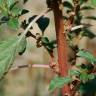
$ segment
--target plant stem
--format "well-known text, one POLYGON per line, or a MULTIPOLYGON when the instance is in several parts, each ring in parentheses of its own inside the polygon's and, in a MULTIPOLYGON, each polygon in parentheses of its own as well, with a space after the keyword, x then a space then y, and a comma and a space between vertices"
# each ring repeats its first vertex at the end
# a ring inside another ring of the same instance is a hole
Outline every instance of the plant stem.
MULTIPOLYGON (((62 11, 59 6, 60 6, 61 3, 62 5, 62 0, 57 0, 55 2, 54 0, 53 10, 54 14, 55 26, 56 32, 57 44, 58 58, 58 62, 60 70, 60 76, 63 76, 64 77, 68 75, 68 65, 67 54, 68 56, 67 51, 68 53, 67 49, 66 34, 64 32, 64 25, 62 11), (57 2, 59 1, 59 3, 57 2)), ((65 93, 70 94, 70 89, 68 85, 66 85, 66 86, 62 88, 62 96, 65 96, 67 94, 65 93)))
POLYGON ((22 65, 14 67, 9 70, 9 72, 12 71, 21 69, 30 67, 33 68, 44 68, 49 69, 49 67, 50 69, 49 64, 25 64, 27 65, 22 65))

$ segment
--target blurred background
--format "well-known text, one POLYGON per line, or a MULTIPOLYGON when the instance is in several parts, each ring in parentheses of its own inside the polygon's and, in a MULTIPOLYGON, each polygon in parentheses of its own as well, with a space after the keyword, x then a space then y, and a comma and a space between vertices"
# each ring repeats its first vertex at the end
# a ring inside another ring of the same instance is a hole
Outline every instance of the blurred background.
MULTIPOLYGON (((53 94, 48 91, 48 87, 51 79, 52 79, 54 75, 52 71, 49 69, 45 68, 29 68, 31 67, 27 68, 10 71, 9 72, 1 82, 0 80, 0 96, 53 96, 53 94)), ((15 60, 13 67, 25 64, 48 64, 50 59, 49 55, 43 47, 41 48, 37 48, 35 44, 36 41, 34 39, 30 38, 28 38, 27 41, 28 41, 27 45, 27 49, 25 53, 21 56, 17 56, 17 57, 15 60)), ((22 0, 20 2, 20 6, 29 10, 30 12, 27 14, 21 17, 20 18, 20 22, 24 20, 25 19, 27 19, 33 15, 39 14, 44 11, 47 7, 46 4, 46 0, 30 0, 24 5, 22 4, 22 0)), ((18 34, 18 33, 23 31, 22 29, 16 30, 18 31, 13 31, 13 30, 8 28, 6 27, 8 26, 4 25, 0 27, 0 40, 3 40, 12 36, 18 34)), ((45 35, 49 37, 52 41, 53 40, 56 38, 55 33, 54 22, 53 13, 51 12, 46 15, 46 16, 50 17, 50 23, 48 27, 45 32, 45 35)), ((80 42, 80 46, 88 48, 90 47, 91 50, 93 50, 96 48, 95 46, 93 47, 96 43, 96 38, 92 39, 94 40, 85 39, 83 38, 80 42), (92 42, 93 45, 91 45, 90 46, 89 41, 92 42)), ((34 34, 39 33, 41 34, 41 31, 35 23, 34 28, 32 31, 34 34)), ((93 11, 89 11, 91 12, 83 12, 83 14, 87 15, 91 14, 96 16, 96 13, 93 11)), ((84 22, 88 22, 93 25, 96 25, 96 22, 92 21, 91 22, 87 20, 84 22)), ((95 26, 90 29, 95 30, 96 30, 96 26, 95 26)), ((55 54, 57 60, 57 54, 55 49, 55 54)))

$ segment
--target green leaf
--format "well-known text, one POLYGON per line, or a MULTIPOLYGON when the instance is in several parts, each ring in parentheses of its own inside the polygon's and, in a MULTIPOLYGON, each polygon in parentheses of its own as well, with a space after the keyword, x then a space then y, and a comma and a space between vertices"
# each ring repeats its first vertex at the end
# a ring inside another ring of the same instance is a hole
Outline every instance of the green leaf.
POLYGON ((89 52, 84 50, 80 50, 77 54, 77 56, 79 56, 88 60, 90 63, 95 64, 96 62, 96 57, 95 57, 89 52))
POLYGON ((13 29, 18 29, 19 27, 19 22, 17 18, 11 18, 7 23, 8 26, 13 29))
POLYGON ((73 5, 68 1, 64 1, 63 3, 64 7, 66 7, 70 9, 73 9, 73 5))
POLYGON ((81 5, 88 2, 88 0, 80 0, 80 5, 81 5))
POLYGON ((84 81, 82 82, 84 83, 88 81, 88 74, 86 73, 82 73, 80 76, 80 80, 84 81))
POLYGON ((36 23, 37 23, 39 28, 40 28, 42 32, 43 34, 45 30, 48 26, 49 24, 49 20, 50 21, 48 17, 42 17, 38 19, 36 23))
POLYGON ((48 37, 42 37, 42 39, 41 40, 43 45, 48 45, 49 41, 48 37))
MULTIPOLYGON (((39 28, 40 28, 42 32, 43 34, 45 30, 48 26, 49 24, 49 20, 50 21, 48 17, 44 17, 44 16, 40 18, 36 21, 36 22, 39 28)), ((34 21, 34 18, 38 15, 34 15, 28 19, 28 23, 30 23, 33 19, 34 21)))
POLYGON ((13 63, 14 60, 18 52, 22 51, 25 46, 26 46, 26 42, 24 41, 26 41, 24 35, 21 39, 21 37, 16 37, 18 36, 14 37, 13 37, 7 40, 0 42, 0 79, 3 77, 6 72, 8 72, 9 69, 13 63))
POLYGON ((23 15, 29 12, 29 10, 23 9, 21 13, 21 15, 23 15))
POLYGON ((91 0, 92 5, 96 6, 96 0, 91 0))
POLYGON ((89 16, 85 17, 85 19, 87 19, 96 20, 96 16, 89 16))
POLYGON ((72 82, 72 78, 68 77, 56 77, 52 80, 51 81, 49 87, 49 91, 51 91, 51 92, 55 90, 57 88, 62 88, 64 85, 69 83, 72 82))
POLYGON ((93 74, 89 74, 88 76, 89 80, 91 80, 95 78, 95 75, 93 74))
POLYGON ((42 39, 41 40, 43 45, 47 50, 48 51, 50 52, 51 51, 55 48, 56 48, 56 44, 57 46, 56 41, 57 40, 48 41, 50 40, 46 37, 42 37, 42 39))
POLYGON ((4 0, 0 0, 0 6, 2 7, 4 4, 4 0))
POLYGON ((26 38, 25 37, 21 39, 20 46, 18 48, 18 52, 22 55, 25 51, 27 43, 26 38))
POLYGON ((14 0, 7 0, 7 4, 8 8, 16 1, 14 0))
POLYGON ((28 0, 23 0, 24 5, 26 3, 27 3, 28 0))
POLYGON ((86 28, 83 28, 82 36, 86 36, 90 38, 91 39, 93 39, 96 35, 90 30, 86 28))
POLYGON ((80 74, 81 73, 77 70, 69 70, 69 75, 73 76, 76 75, 74 76, 79 76, 80 74))
POLYGON ((80 8, 82 9, 80 10, 93 10, 94 8, 95 7, 88 6, 84 6, 80 8))
POLYGON ((10 19, 6 16, 3 16, 1 19, 1 21, 5 23, 6 22, 10 19))
MULTIPOLYGON (((20 1, 16 1, 12 4, 11 5, 9 9, 12 10, 12 8, 16 6, 19 2, 20 1)), ((19 7, 19 6, 18 5, 18 7, 19 7)))
POLYGON ((57 43, 56 40, 51 40, 48 45, 49 45, 50 48, 53 49, 57 47, 57 43))
POLYGON ((12 8, 11 12, 13 16, 17 16, 21 14, 22 10, 22 8, 16 6, 12 8))

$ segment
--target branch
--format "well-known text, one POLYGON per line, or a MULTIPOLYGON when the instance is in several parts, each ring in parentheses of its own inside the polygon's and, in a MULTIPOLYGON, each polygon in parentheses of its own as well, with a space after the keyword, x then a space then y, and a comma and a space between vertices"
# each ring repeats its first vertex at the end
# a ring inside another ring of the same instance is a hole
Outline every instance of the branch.
POLYGON ((14 67, 9 70, 9 72, 12 71, 19 70, 17 69, 30 68, 44 68, 49 69, 50 68, 48 64, 24 64, 26 65, 22 65, 14 67))
POLYGON ((21 39, 24 35, 26 35, 29 30, 34 24, 36 21, 47 13, 51 11, 50 7, 49 9, 48 7, 46 10, 36 17, 35 18, 32 22, 31 20, 31 22, 25 30, 21 35, 21 39))
MULTIPOLYGON (((58 57, 58 61, 60 72, 60 76, 65 77, 68 75, 69 64, 68 63, 68 59, 67 55, 69 54, 67 54, 68 50, 67 52, 67 47, 66 34, 63 33, 65 33, 63 16, 62 9, 60 9, 60 5, 62 4, 62 0, 54 0, 56 1, 52 0, 54 1, 52 9, 53 9, 54 16, 55 26, 56 33, 57 45, 58 57)), ((68 85, 64 86, 61 90, 62 90, 62 96, 65 96, 66 93, 70 94, 70 89, 68 85)))
POLYGON ((79 25, 74 27, 73 28, 72 26, 71 31, 75 31, 75 30, 85 27, 83 25, 79 25))

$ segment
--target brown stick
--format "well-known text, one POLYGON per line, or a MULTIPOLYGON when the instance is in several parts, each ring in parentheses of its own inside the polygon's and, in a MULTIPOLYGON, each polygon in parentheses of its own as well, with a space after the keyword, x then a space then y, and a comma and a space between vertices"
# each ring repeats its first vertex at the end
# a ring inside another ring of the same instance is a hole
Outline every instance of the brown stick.
POLYGON ((13 67, 9 70, 10 71, 8 72, 17 70, 30 67, 33 68, 44 68, 49 69, 49 67, 50 69, 49 64, 25 64, 27 65, 22 65, 13 67))
MULTIPOLYGON (((53 8, 55 23, 56 35, 57 39, 57 43, 58 57, 58 61, 60 69, 60 76, 64 76, 63 77, 68 75, 68 68, 67 53, 67 47, 66 36, 64 32, 64 25, 62 11, 60 8, 60 4, 63 2, 61 0, 55 0, 54 3, 53 8), (59 3, 57 2, 59 1, 59 3)), ((68 94, 70 94, 70 90, 69 86, 66 85, 66 86, 62 88, 62 96, 65 96, 66 92, 68 94)))

